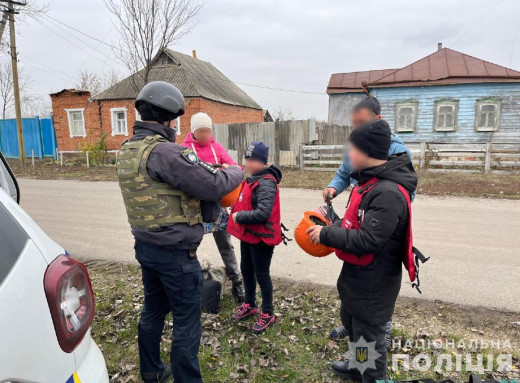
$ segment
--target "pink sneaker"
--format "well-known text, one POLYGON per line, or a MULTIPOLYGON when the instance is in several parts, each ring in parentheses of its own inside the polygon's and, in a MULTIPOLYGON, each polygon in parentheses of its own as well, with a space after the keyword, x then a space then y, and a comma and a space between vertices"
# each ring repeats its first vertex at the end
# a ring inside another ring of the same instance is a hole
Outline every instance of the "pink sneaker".
POLYGON ((251 316, 257 314, 258 310, 257 308, 252 308, 249 304, 245 303, 244 303, 236 308, 236 312, 232 315, 232 319, 237 320, 242 320, 246 319, 251 316))
POLYGON ((276 316, 261 312, 259 317, 253 326, 253 333, 256 334, 260 334, 264 332, 267 328, 275 322, 275 317, 276 316))

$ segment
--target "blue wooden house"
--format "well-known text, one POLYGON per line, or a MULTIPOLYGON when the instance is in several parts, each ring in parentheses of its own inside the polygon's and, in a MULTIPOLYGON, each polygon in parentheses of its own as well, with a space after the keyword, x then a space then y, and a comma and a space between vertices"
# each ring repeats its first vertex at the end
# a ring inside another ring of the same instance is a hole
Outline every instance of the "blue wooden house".
POLYGON ((439 49, 434 53, 403 68, 332 74, 327 90, 329 97, 329 111, 328 120, 330 124, 349 125, 351 106, 368 94, 379 98, 382 108, 381 117, 388 121, 396 133, 406 142, 485 142, 491 139, 495 142, 520 143, 520 72, 509 69, 438 45, 439 49))

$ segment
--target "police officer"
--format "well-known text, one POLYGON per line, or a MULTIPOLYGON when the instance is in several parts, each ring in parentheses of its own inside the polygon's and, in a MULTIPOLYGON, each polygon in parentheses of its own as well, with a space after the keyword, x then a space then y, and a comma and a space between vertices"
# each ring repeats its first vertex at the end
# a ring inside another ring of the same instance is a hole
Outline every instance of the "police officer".
POLYGON ((221 171, 201 161, 191 150, 174 143, 176 135, 175 119, 185 113, 184 98, 178 89, 166 82, 151 82, 143 87, 137 98, 135 105, 143 120, 135 122, 133 138, 123 144, 117 160, 117 173, 129 221, 135 240, 135 255, 141 265, 144 290, 144 300, 138 332, 141 375, 145 382, 165 382, 170 380, 173 372, 175 381, 181 383, 202 382, 198 358, 201 329, 200 317, 201 313, 202 279, 201 267, 192 250, 198 248, 203 236, 202 221, 209 222, 216 220, 219 210, 219 199, 237 187, 243 179, 243 171, 238 166, 230 166, 221 171), (171 363, 163 364, 160 357, 160 343, 165 317, 171 311, 173 315, 174 329, 171 350, 171 363))

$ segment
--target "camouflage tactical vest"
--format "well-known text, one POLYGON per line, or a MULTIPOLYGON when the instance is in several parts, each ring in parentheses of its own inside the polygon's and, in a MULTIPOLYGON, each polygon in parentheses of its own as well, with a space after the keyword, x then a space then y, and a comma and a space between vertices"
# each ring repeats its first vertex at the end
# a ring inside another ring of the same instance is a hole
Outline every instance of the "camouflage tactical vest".
POLYGON ((159 143, 169 142, 160 135, 146 137, 144 140, 128 141, 124 143, 118 155, 116 164, 119 181, 129 221, 131 227, 139 229, 154 229, 180 223, 184 223, 190 226, 202 223, 202 217, 200 205, 200 201, 179 190, 174 189, 171 185, 154 181, 148 174, 146 165, 150 153, 159 143))

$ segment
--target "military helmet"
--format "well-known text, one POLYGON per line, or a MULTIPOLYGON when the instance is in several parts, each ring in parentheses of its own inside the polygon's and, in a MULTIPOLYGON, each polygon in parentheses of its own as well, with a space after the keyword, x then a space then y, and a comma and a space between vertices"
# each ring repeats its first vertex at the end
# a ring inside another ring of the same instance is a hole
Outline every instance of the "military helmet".
POLYGON ((160 81, 154 81, 145 85, 139 93, 136 100, 135 105, 139 111, 139 105, 145 103, 149 104, 153 107, 156 107, 165 111, 171 113, 171 119, 174 119, 185 114, 185 107, 184 98, 181 92, 174 86, 166 82, 160 81))

